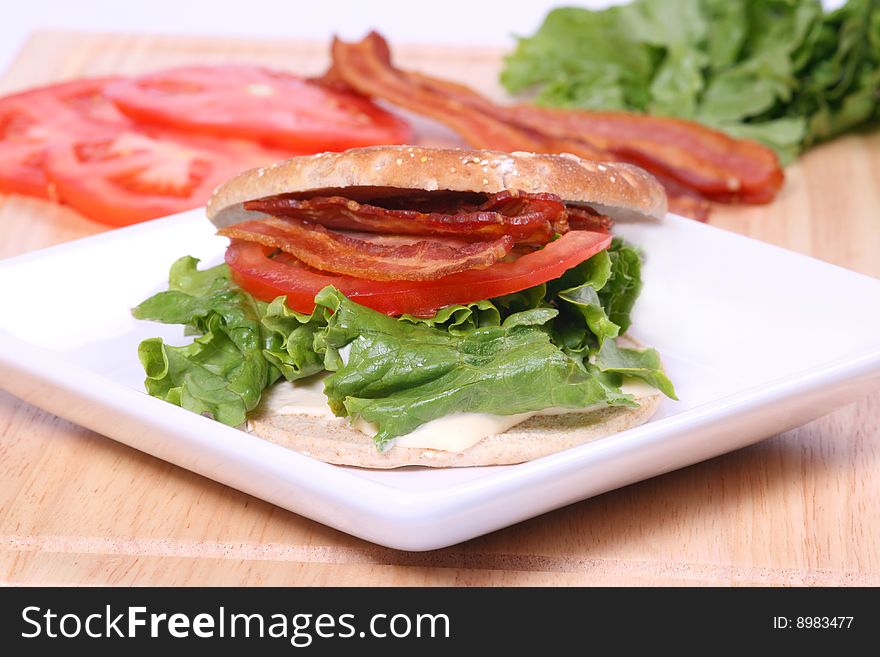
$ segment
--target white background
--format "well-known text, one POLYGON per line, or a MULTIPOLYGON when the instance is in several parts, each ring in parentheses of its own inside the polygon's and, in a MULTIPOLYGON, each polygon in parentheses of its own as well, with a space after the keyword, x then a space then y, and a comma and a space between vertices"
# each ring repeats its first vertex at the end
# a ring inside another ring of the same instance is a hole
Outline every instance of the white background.
POLYGON ((614 3, 600 0, 566 2, 562 0, 336 0, 0 0, 0 71, 5 71, 31 31, 38 29, 82 29, 86 30, 255 37, 325 39, 336 33, 348 38, 359 37, 372 28, 378 29, 393 42, 463 43, 511 46, 515 43, 514 35, 526 36, 534 32, 549 9, 564 4, 596 7, 614 3))

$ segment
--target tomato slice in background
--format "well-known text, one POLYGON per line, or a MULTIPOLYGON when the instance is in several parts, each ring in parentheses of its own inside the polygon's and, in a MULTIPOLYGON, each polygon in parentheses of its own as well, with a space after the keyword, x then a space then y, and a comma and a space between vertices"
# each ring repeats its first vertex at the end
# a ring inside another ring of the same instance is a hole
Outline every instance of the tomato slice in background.
POLYGON ((0 126, 0 193, 13 193, 46 199, 50 198, 49 187, 44 165, 46 156, 45 147, 37 143, 34 135, 15 143, 5 143, 7 139, 2 131, 4 127, 0 126))
POLYGON ((115 226, 127 225, 202 206, 217 185, 247 168, 266 165, 283 158, 286 154, 248 143, 187 136, 166 131, 145 132, 133 129, 77 138, 49 150, 46 159, 46 172, 59 200, 91 219, 115 226))
POLYGON ((410 133, 406 123, 358 95, 333 91, 288 74, 251 66, 222 66, 179 69, 134 79, 96 78, 45 86, 0 98, 0 192, 19 193, 64 202, 89 218, 113 225, 126 225, 200 206, 206 201, 215 186, 243 170, 272 163, 296 155, 368 144, 406 141, 410 133), (109 87, 122 95, 121 104, 134 118, 123 113, 107 94, 109 87), (150 101, 143 113, 122 90, 128 89, 132 98, 150 101), (138 118, 150 122, 157 113, 169 127, 137 123, 138 118), (278 150, 255 142, 281 145, 278 150))
POLYGON ((118 78, 95 78, 45 86, 0 98, 0 192, 18 193, 43 198, 50 198, 49 182, 45 174, 45 166, 48 148, 67 141, 73 135, 80 136, 128 126, 131 122, 101 93, 105 85, 118 78))
POLYGON ((226 65, 182 67, 117 81, 107 87, 106 93, 125 114, 139 121, 208 135, 247 139, 270 145, 314 152, 380 144, 406 143, 411 135, 408 123, 361 96, 312 83, 291 74, 257 66, 226 65))
POLYGON ((429 281, 374 281, 324 273, 310 268, 292 258, 271 259, 267 255, 267 248, 255 243, 232 239, 225 256, 235 283, 264 302, 286 294, 288 307, 307 314, 314 310, 314 296, 325 286, 332 285, 356 302, 389 315, 408 313, 419 316, 430 316, 441 307, 457 303, 467 303, 519 291, 559 277, 566 271, 608 247, 612 239, 611 234, 577 230, 569 232, 539 250, 524 255, 512 262, 497 263, 485 269, 465 271, 429 281))

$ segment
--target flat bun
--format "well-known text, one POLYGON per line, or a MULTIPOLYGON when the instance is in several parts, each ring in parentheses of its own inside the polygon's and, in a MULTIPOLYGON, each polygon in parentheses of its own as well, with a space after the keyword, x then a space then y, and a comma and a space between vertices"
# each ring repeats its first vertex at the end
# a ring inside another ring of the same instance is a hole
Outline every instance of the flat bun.
POLYGON ((357 188, 361 200, 369 199, 370 189, 383 190, 393 189, 430 191, 443 190, 494 193, 506 190, 516 190, 528 193, 554 193, 567 202, 588 205, 616 220, 661 219, 668 209, 665 190, 650 174, 635 166, 622 163, 602 163, 567 154, 554 155, 519 152, 509 153, 487 150, 436 148, 413 146, 374 146, 332 153, 295 157, 264 168, 246 171, 219 186, 207 203, 207 217, 219 228, 245 220, 262 217, 262 213, 244 211, 242 202, 288 193, 344 193, 357 188))
POLYGON ((533 417, 503 433, 485 438, 472 447, 460 452, 395 446, 384 452, 379 452, 370 438, 349 426, 345 419, 326 419, 303 415, 278 415, 257 410, 248 421, 248 430, 257 436, 329 463, 370 468, 385 469, 407 466, 450 467, 499 465, 522 463, 618 433, 647 422, 660 406, 661 396, 660 392, 638 399, 639 408, 605 407, 594 411, 533 417))
MULTIPOLYGON (((346 419, 317 417, 303 414, 277 414, 265 405, 259 406, 248 419, 247 430, 254 435, 329 463, 369 468, 386 469, 408 466, 447 467, 506 465, 529 461, 609 436, 646 423, 659 410, 663 395, 656 390, 637 399, 638 408, 613 406, 561 414, 535 416, 499 434, 486 437, 466 450, 454 452, 431 449, 394 446, 380 453, 371 439, 363 433, 351 427, 346 419)), ((642 344, 629 334, 617 338, 619 346, 641 349, 642 344)))

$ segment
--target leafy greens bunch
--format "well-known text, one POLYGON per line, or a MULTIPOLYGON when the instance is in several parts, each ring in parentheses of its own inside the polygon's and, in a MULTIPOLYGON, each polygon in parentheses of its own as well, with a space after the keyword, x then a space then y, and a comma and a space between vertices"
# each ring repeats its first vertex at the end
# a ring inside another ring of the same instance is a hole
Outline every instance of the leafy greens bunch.
POLYGON ((335 414, 363 419, 379 427, 375 440, 379 447, 429 421, 456 412, 482 412, 505 415, 554 407, 578 409, 598 404, 635 406, 634 399, 620 390, 624 376, 639 377, 673 398, 675 394, 655 350, 622 348, 614 340, 630 326, 630 313, 641 288, 639 252, 616 239, 611 246, 553 281, 504 297, 443 308, 430 318, 390 317, 357 304, 330 286, 316 296, 316 309, 310 316, 290 310, 281 296, 270 303, 260 302, 234 284, 225 265, 199 271, 196 258, 183 257, 171 266, 168 290, 150 297, 132 311, 137 318, 184 325, 195 338, 189 345, 172 346, 155 337, 142 342, 137 352, 146 372, 148 393, 230 425, 240 425, 259 402, 264 389, 281 379, 292 381, 326 371, 333 372, 324 382, 329 404, 335 414), (339 352, 349 346, 346 359, 339 352))
POLYGON ((824 13, 820 0, 636 0, 630 4, 597 11, 564 7, 550 12, 539 30, 531 37, 520 39, 517 49, 508 58, 500 80, 511 93, 537 90, 536 103, 552 106, 628 110, 695 120, 738 137, 757 140, 775 149, 784 164, 815 143, 880 120, 880 0, 849 0, 835 11, 824 13))

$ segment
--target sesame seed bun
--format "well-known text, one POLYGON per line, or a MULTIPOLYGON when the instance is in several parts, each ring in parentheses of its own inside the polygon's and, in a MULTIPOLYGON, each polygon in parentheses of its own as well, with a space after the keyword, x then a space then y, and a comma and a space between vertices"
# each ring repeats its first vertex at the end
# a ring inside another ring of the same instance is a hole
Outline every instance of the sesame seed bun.
POLYGON ((309 195, 336 194, 345 196, 347 191, 359 201, 391 193, 395 190, 480 192, 489 194, 510 190, 532 193, 554 193, 569 203, 587 205, 616 220, 662 219, 668 209, 665 190, 651 175, 636 166, 620 163, 600 163, 568 154, 552 155, 520 152, 508 153, 486 150, 435 148, 412 146, 375 146, 348 150, 343 152, 294 157, 267 167, 246 171, 219 186, 207 203, 207 216, 219 229, 244 220, 262 217, 262 213, 244 211, 242 202, 283 194, 298 193, 309 195))

